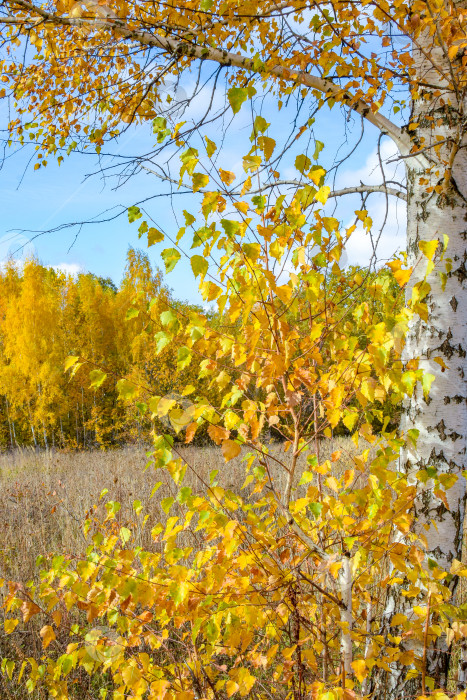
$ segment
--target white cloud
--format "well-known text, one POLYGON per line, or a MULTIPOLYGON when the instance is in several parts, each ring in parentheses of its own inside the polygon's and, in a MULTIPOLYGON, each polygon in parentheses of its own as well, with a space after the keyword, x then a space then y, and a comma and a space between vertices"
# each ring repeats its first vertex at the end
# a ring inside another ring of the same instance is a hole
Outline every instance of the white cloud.
MULTIPOLYGON (((378 155, 378 150, 376 147, 367 157, 363 165, 358 170, 346 170, 342 171, 337 179, 339 187, 357 185, 361 182, 368 185, 383 184, 383 179, 380 162, 378 155)), ((405 168, 402 160, 397 160, 398 151, 394 143, 389 139, 385 139, 380 146, 380 155, 386 180, 395 180, 403 183, 405 179, 405 168)))
MULTIPOLYGON (((347 263, 352 264, 367 265, 374 254, 372 242, 376 245, 376 257, 378 261, 383 262, 393 257, 394 253, 406 249, 406 202, 390 195, 387 200, 384 194, 372 193, 366 201, 366 208, 373 222, 370 236, 360 224, 350 238, 346 247, 347 263)), ((336 189, 364 184, 369 185, 378 185, 390 179, 404 184, 405 172, 403 161, 397 160, 397 151, 391 139, 385 139, 380 145, 380 155, 384 170, 384 179, 381 170, 380 160, 376 147, 367 157, 363 164, 357 169, 342 171, 336 181, 336 189)), ((337 205, 336 214, 338 218, 344 222, 346 228, 355 222, 354 210, 362 208, 362 201, 360 195, 348 195, 335 200, 335 205, 329 200, 328 208, 337 205)))
POLYGON ((77 263, 69 263, 63 262, 56 265, 50 266, 57 272, 62 272, 70 276, 76 276, 84 271, 81 265, 77 263))
MULTIPOLYGON (((373 224, 371 231, 371 235, 365 231, 361 225, 352 234, 346 246, 346 250, 349 264, 367 265, 374 253, 372 242, 376 247, 376 257, 378 261, 385 261, 393 257, 395 252, 406 249, 406 205, 403 201, 393 198, 388 199, 386 214, 386 198, 382 195, 373 195, 372 203, 368 208, 373 224), (384 227, 381 235, 380 232, 384 223, 384 227)), ((349 226, 354 220, 349 220, 346 225, 349 226)))

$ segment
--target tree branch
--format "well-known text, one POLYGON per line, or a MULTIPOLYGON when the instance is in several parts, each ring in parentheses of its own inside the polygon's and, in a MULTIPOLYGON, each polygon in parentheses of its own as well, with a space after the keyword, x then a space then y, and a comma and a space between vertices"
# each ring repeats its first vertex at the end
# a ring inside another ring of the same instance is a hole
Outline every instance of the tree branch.
MULTIPOLYGON (((366 193, 382 193, 388 195, 394 196, 404 201, 407 201, 407 194, 401 190, 382 184, 380 185, 370 185, 360 184, 362 185, 349 187, 332 191, 328 194, 328 199, 335 198, 349 194, 366 193)), ((275 186, 284 185, 299 186, 304 184, 294 180, 279 180, 274 183, 268 183, 260 189, 251 192, 251 194, 255 194, 265 189, 271 188, 275 186)))
MULTIPOLYGON (((366 194, 377 193, 381 193, 397 197, 403 201, 407 201, 407 194, 401 190, 383 184, 379 185, 366 185, 362 184, 358 186, 354 186, 332 191, 328 194, 328 199, 335 198, 349 194, 366 193, 366 194)), ((298 187, 303 185, 304 183, 297 180, 279 180, 272 183, 267 183, 263 185, 258 189, 250 191, 250 194, 256 194, 268 189, 278 186, 293 186, 298 187)), ((163 180, 179 186, 180 182, 166 175, 159 173, 144 165, 140 164, 141 168, 163 180)), ((241 192, 233 191, 228 193, 231 196, 240 196, 241 192)), ((182 186, 189 190, 191 186, 182 183, 182 186)), ((208 191, 200 187, 198 191, 202 193, 208 191)))
MULTIPOLYGON (((194 45, 187 41, 150 33, 140 29, 130 29, 122 19, 113 17, 79 18, 62 17, 47 11, 25 0, 14 0, 14 4, 29 12, 37 14, 42 20, 61 26, 80 27, 96 23, 100 29, 112 30, 123 38, 136 41, 144 45, 157 48, 176 57, 184 57, 215 62, 224 67, 237 67, 261 74, 266 74, 291 82, 303 85, 347 105, 386 135, 392 138, 402 155, 409 154, 413 145, 409 136, 396 125, 380 113, 372 111, 371 107, 362 100, 356 100, 349 92, 335 84, 332 80, 319 77, 304 71, 294 71, 282 66, 276 66, 270 69, 255 65, 252 59, 240 54, 205 46, 194 45)), ((414 156, 422 166, 426 167, 428 163, 423 156, 414 156)))

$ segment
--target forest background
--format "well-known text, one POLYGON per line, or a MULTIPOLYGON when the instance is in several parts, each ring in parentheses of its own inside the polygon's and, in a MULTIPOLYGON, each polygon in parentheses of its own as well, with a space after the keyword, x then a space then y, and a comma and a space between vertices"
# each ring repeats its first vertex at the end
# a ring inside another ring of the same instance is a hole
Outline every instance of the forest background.
MULTIPOLYGON (((121 447, 127 444, 150 443, 154 430, 167 430, 176 437, 178 425, 152 417, 144 402, 154 394, 180 397, 188 385, 191 389, 183 400, 186 405, 202 394, 214 402, 219 401, 219 383, 214 379, 202 376, 202 356, 198 356, 186 367, 177 367, 177 354, 183 343, 175 338, 169 347, 159 342, 164 330, 161 313, 171 310, 187 318, 191 311, 203 311, 200 307, 176 299, 168 287, 160 270, 153 270, 146 253, 129 248, 124 276, 118 288, 110 279, 100 278, 90 273, 71 275, 44 265, 33 259, 20 266, 12 260, 0 270, 0 448, 7 449, 29 446, 46 449, 80 449, 121 447), (84 365, 71 376, 64 371, 66 358, 79 355, 84 365), (105 380, 100 379, 100 369, 107 373, 105 380), (123 402, 120 392, 125 389, 123 402)), ((376 277, 366 269, 353 266, 346 270, 346 282, 341 281, 340 296, 348 296, 341 310, 352 309, 357 297, 360 303, 368 301, 375 315, 381 307, 377 299, 372 299, 367 286, 348 295, 353 278, 376 277)), ((393 300, 395 314, 403 305, 403 295, 389 267, 383 273, 389 282, 388 294, 393 300)), ((212 325, 222 327, 222 317, 213 310, 209 317, 212 325)), ((350 434, 341 421, 334 429, 334 435, 350 434)), ((391 414, 394 424, 398 420, 400 407, 392 406, 391 414)), ((206 430, 197 433, 195 442, 207 441, 206 430)), ((329 288, 337 287, 337 282, 330 273, 329 288)), ((368 340, 364 333, 359 336, 362 348, 368 340)), ((276 429, 275 438, 281 441, 285 437, 276 429)), ((235 365, 231 363, 229 370, 235 377, 235 365)))

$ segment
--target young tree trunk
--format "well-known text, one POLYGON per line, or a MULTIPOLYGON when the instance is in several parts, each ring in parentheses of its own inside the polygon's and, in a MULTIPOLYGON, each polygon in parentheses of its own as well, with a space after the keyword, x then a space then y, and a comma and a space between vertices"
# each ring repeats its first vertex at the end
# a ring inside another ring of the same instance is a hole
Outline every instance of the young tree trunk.
MULTIPOLYGON (((410 264, 415 267, 407 295, 411 297, 413 286, 424 278, 427 262, 419 248, 420 241, 439 240, 434 270, 428 278, 431 290, 426 300, 429 313, 427 322, 416 316, 406 338, 405 359, 420 358, 420 367, 435 377, 429 396, 426 401, 419 383, 405 408, 401 426, 403 431, 413 428, 419 431, 417 446, 409 449, 401 458, 401 466, 415 484, 417 471, 425 467, 435 467, 437 472, 455 474, 458 480, 447 492, 448 508, 433 492, 433 484, 418 484, 418 496, 414 506, 417 529, 427 537, 427 556, 449 571, 452 559, 461 559, 466 486, 462 471, 466 469, 467 414, 466 362, 467 344, 467 158, 464 109, 467 105, 458 104, 454 93, 441 89, 441 96, 429 93, 414 105, 411 122, 419 124, 416 133, 432 166, 426 171, 410 159, 407 170, 408 204, 407 248, 410 264), (449 239, 446 256, 452 259, 452 268, 444 279, 439 275, 446 272, 445 262, 439 260, 445 234, 449 239), (444 142, 437 150, 429 147, 437 142, 444 142), (445 367, 436 362, 440 357, 445 367)), ((442 641, 427 656, 427 675, 434 678, 437 687, 446 687, 450 656, 442 641)), ((395 668, 390 675, 387 698, 391 700, 420 694, 420 678, 405 682, 406 668, 395 668)), ((394 589, 385 614, 388 624, 393 612, 402 612, 410 604, 394 589)), ((432 68, 424 73, 426 79, 441 85, 432 68)), ((412 642, 411 647, 421 658, 422 650, 414 647, 412 642)), ((454 595, 456 582, 454 578, 452 585, 454 595)))
POLYGON ((9 429, 10 441, 10 449, 13 449, 14 445, 13 440, 13 435, 10 418, 9 411, 9 407, 7 398, 5 396, 6 412, 9 429))

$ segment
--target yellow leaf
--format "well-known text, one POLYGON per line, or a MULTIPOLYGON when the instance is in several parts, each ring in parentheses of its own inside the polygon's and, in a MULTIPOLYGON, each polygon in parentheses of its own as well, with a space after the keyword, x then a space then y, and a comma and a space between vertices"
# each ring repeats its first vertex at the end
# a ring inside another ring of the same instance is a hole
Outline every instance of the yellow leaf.
POLYGON ((225 184, 229 185, 234 181, 236 177, 234 173, 230 171, 226 171, 222 169, 219 169, 219 174, 221 179, 225 184))
POLYGON ((172 426, 177 434, 191 422, 192 415, 190 411, 185 411, 182 409, 174 409, 169 412, 169 419, 172 426))
POLYGON ((248 213, 249 207, 248 203, 246 202, 234 202, 234 207, 243 214, 245 215, 248 213))
POLYGON ((420 250, 431 262, 437 249, 439 244, 439 240, 433 240, 431 241, 420 241, 418 245, 420 250))
POLYGON ((241 451, 240 445, 236 442, 232 440, 228 439, 222 443, 222 450, 224 457, 225 461, 227 462, 233 459, 239 455, 241 451))
POLYGON ((242 697, 246 697, 249 693, 256 681, 256 678, 245 668, 240 668, 237 672, 236 676, 239 687, 239 692, 242 697))
POLYGON ((59 627, 61 622, 62 616, 61 612, 58 610, 57 610, 52 613, 52 617, 57 628, 58 627, 59 627))
POLYGON ((412 269, 411 268, 403 270, 401 269, 394 272, 394 276, 400 287, 403 287, 408 281, 409 280, 412 273, 412 269))
POLYGON ((65 371, 66 371, 72 367, 79 360, 79 356, 68 356, 65 361, 64 366, 65 371))
POLYGON ((241 196, 242 196, 251 189, 252 185, 251 177, 249 176, 245 181, 241 191, 241 196))
POLYGON ((283 303, 287 305, 290 301, 292 296, 293 291, 292 287, 287 284, 276 288, 276 293, 279 298, 283 303))
POLYGON ((142 676, 140 671, 137 666, 129 663, 128 663, 123 666, 122 675, 124 681, 127 687, 131 689, 135 690, 140 681, 142 676))
POLYGON ((315 200, 316 200, 324 205, 326 202, 329 196, 330 192, 331 191, 329 186, 322 186, 315 195, 315 200))
POLYGON ((352 667, 359 682, 361 682, 365 679, 368 674, 368 669, 365 660, 361 659, 357 659, 351 663, 352 667))
POLYGON ((206 136, 205 135, 206 145, 207 154, 210 158, 211 157, 217 149, 217 145, 210 139, 206 136))
POLYGON ((157 410, 157 415, 160 417, 164 417, 176 403, 175 400, 163 397, 158 401, 157 410))
POLYGON ((4 623, 4 629, 6 634, 11 634, 14 630, 18 624, 20 622, 16 619, 6 619, 4 623))
POLYGON ((239 684, 234 681, 230 680, 228 680, 225 687, 226 687, 227 696, 230 697, 239 690, 239 684))
POLYGON ((53 628, 49 625, 45 625, 40 631, 40 635, 43 641, 43 648, 47 648, 51 642, 55 640, 56 638, 53 628))
MULTIPOLYGON (((323 168, 319 167, 320 168, 313 169, 309 174, 310 179, 314 182, 315 185, 319 185, 321 179, 326 173, 326 172, 323 168)), ((318 199, 317 195, 315 198, 318 199)), ((320 201, 322 200, 317 200, 320 201)))
POLYGON ((393 616, 391 620, 391 626, 397 626, 403 624, 407 619, 407 618, 404 614, 400 613, 398 613, 393 616))

